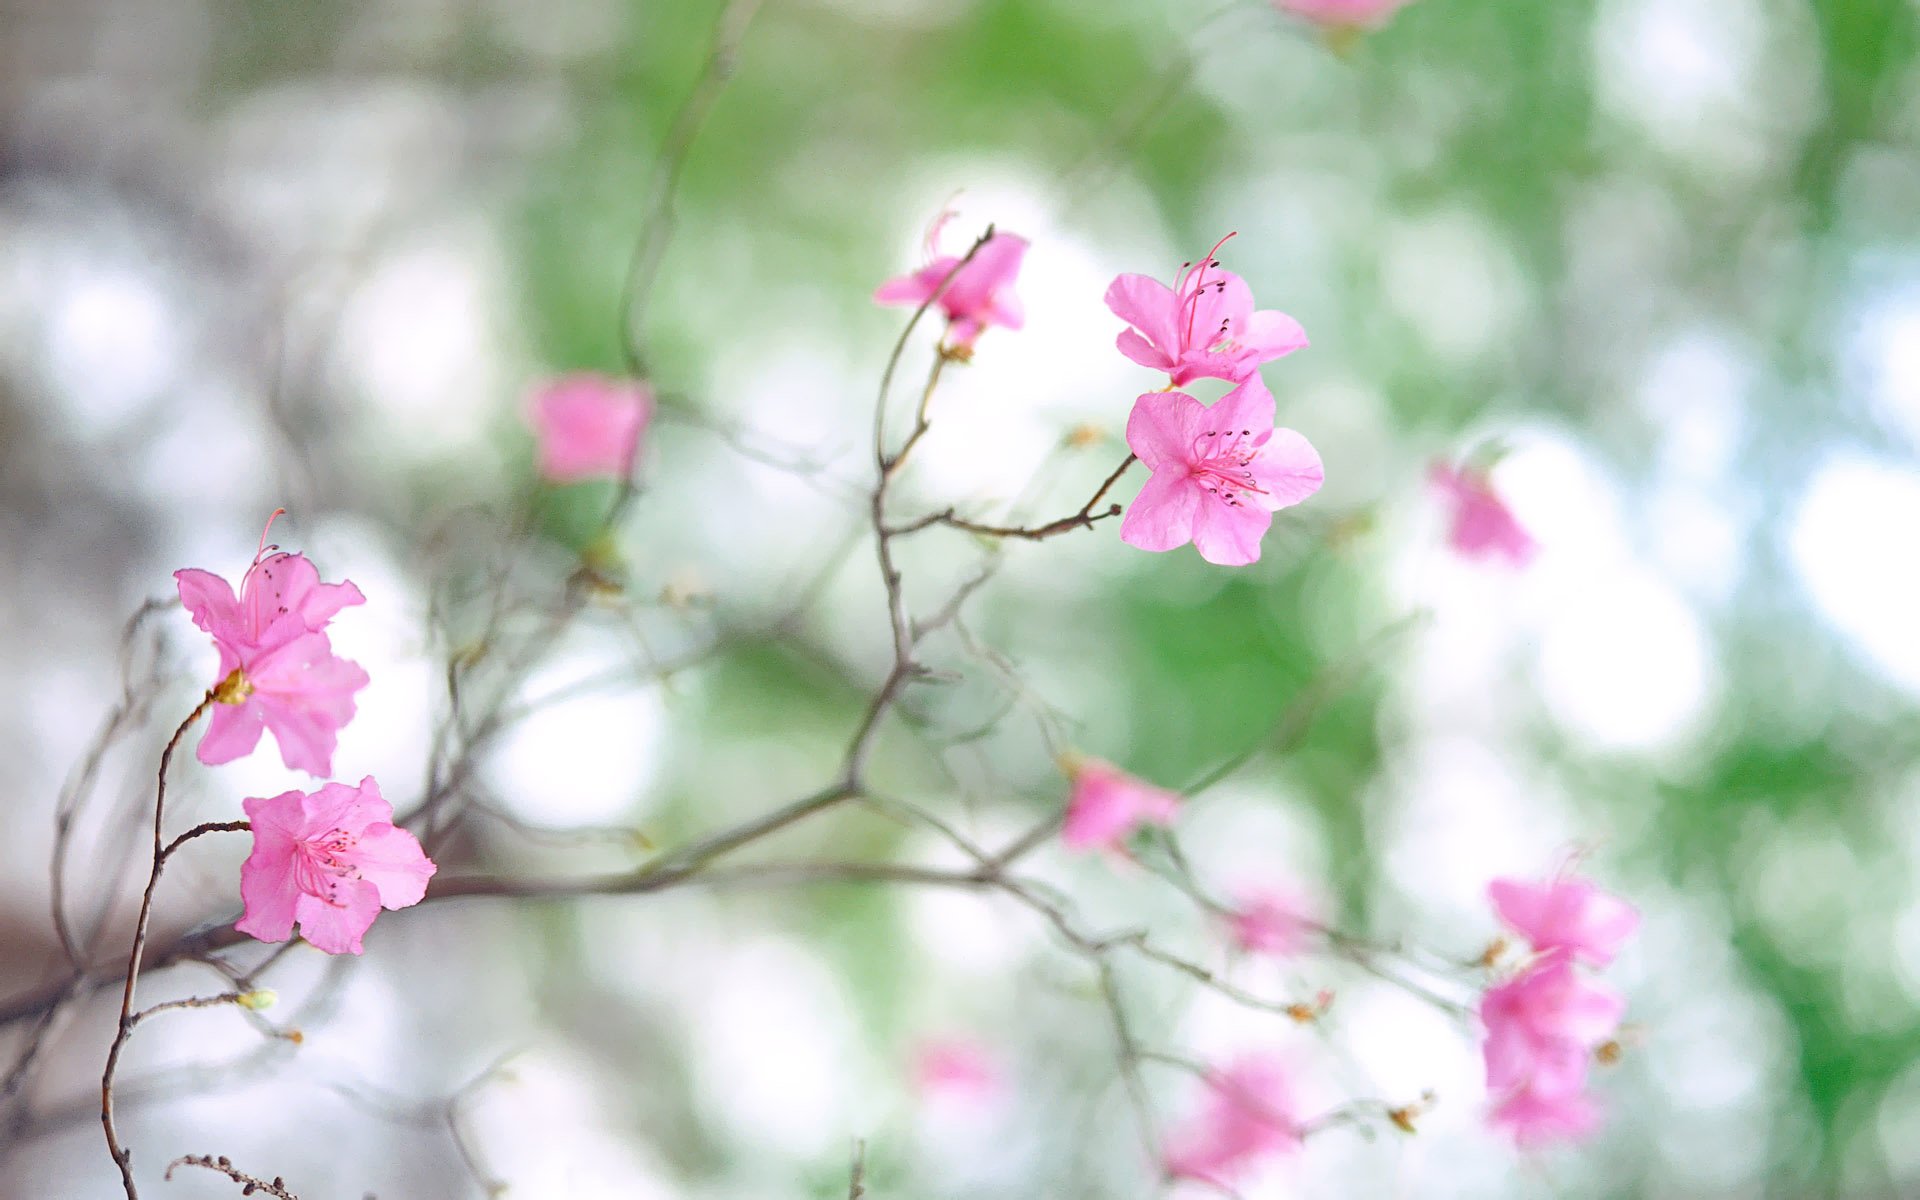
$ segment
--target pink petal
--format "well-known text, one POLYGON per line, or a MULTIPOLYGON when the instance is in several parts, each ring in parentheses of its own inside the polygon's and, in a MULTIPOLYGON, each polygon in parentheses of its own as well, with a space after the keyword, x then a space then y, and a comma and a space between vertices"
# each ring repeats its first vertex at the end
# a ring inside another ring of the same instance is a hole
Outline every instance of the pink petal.
POLYGON ((1171 357, 1159 350, 1134 330, 1128 328, 1116 337, 1116 344, 1121 353, 1135 363, 1156 370, 1171 371, 1174 361, 1171 357))
POLYGON ((321 630, 342 608, 364 603, 364 596, 353 583, 323 584, 314 565, 302 555, 278 552, 250 568, 242 583, 241 607, 245 610, 250 638, 264 648, 301 634, 321 630))
POLYGON ((1120 535, 1122 541, 1138 549, 1159 552, 1175 549, 1193 539, 1197 511, 1205 494, 1176 466, 1151 477, 1129 507, 1123 520, 1120 535))
POLYGON ((1203 350, 1215 344, 1223 335, 1237 341, 1242 341, 1253 313, 1254 297, 1244 280, 1235 273, 1216 267, 1210 267, 1195 273, 1183 290, 1180 299, 1183 310, 1176 318, 1183 345, 1192 350, 1203 350), (1199 294, 1188 308, 1188 298, 1194 296, 1196 286, 1199 294))
POLYGON ((1242 343, 1244 349, 1255 357, 1258 363, 1268 362, 1309 346, 1308 337, 1299 322, 1287 314, 1273 310, 1262 310, 1251 313, 1242 343))
POLYGON ((872 296, 876 303, 917 306, 926 303, 958 259, 950 256, 937 259, 922 270, 889 280, 878 287, 872 296))
POLYGON ((1265 509, 1253 504, 1230 505, 1208 498, 1198 504, 1193 525, 1193 543, 1204 560, 1217 565, 1238 566, 1257 562, 1260 556, 1260 541, 1271 525, 1273 515, 1265 509))
POLYGON ((263 715, 258 705, 251 700, 239 705, 217 704, 213 706, 208 727, 197 748, 197 757, 204 765, 218 765, 237 760, 251 753, 259 741, 263 728, 263 715))
POLYGON ((199 628, 220 640, 240 642, 247 640, 247 631, 238 601, 226 579, 201 569, 187 568, 174 572, 181 601, 199 628))
POLYGON ((1130 348, 1126 333, 1121 334, 1120 351, 1134 361, 1150 368, 1163 369, 1173 363, 1173 357, 1181 343, 1174 326, 1179 303, 1169 286, 1147 276, 1136 274, 1121 274, 1111 283, 1105 294, 1105 303, 1111 312, 1140 332, 1134 340, 1149 343, 1144 354, 1130 348))
POLYGON ((1142 394, 1137 398, 1129 416, 1126 438, 1131 450, 1148 469, 1157 473, 1164 468, 1188 463, 1194 451, 1196 439, 1208 409, 1194 397, 1178 391, 1159 391, 1142 394))
POLYGON ((1275 399, 1257 372, 1241 382, 1211 407, 1208 414, 1211 418, 1210 427, 1263 434, 1275 427, 1275 399))
POLYGON ((252 828, 253 848, 240 868, 240 889, 245 912, 234 928, 264 942, 281 942, 291 937, 299 892, 293 869, 295 844, 285 825, 287 815, 297 812, 298 792, 288 792, 270 799, 248 798, 242 803, 252 828))
POLYGON ((370 682, 366 672, 353 662, 334 656, 324 633, 305 634, 252 665, 248 677, 255 689, 246 707, 258 709, 268 729, 274 733, 286 766, 322 777, 331 774, 331 759, 339 731, 355 713, 353 694, 370 682))
POLYGON ((380 912, 379 894, 374 885, 364 880, 343 880, 335 903, 306 893, 299 894, 296 904, 301 936, 318 949, 330 954, 347 953, 358 955, 363 953, 362 937, 380 912))
POLYGON ((1298 504, 1320 490, 1324 478, 1322 462, 1317 452, 1304 436, 1291 429, 1277 428, 1249 466, 1257 482, 1268 494, 1260 499, 1264 505, 1275 510, 1298 504))
POLYGON ((428 880, 437 872, 436 864, 429 860, 413 834, 390 824, 382 823, 368 826, 353 849, 351 860, 364 878, 376 887, 381 905, 389 909, 399 909, 418 903, 425 897, 428 880))

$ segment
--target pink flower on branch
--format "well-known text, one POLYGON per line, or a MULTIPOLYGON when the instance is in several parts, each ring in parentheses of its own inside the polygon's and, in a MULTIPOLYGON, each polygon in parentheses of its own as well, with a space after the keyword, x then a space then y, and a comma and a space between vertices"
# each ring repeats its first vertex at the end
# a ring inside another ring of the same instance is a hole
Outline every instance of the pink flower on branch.
POLYGON ((318 776, 329 775, 338 732, 355 713, 354 694, 370 681, 359 665, 336 656, 323 629, 342 608, 365 602, 353 583, 324 584, 308 559, 266 546, 263 532, 261 550, 243 578, 238 596, 223 578, 196 568, 175 572, 180 598, 197 625, 212 636, 219 654, 219 681, 213 690, 217 703, 196 753, 202 763, 216 765, 243 757, 255 748, 263 730, 273 731, 286 766, 318 776))
POLYGON ((630 475, 654 407, 653 393, 645 384, 588 373, 574 373, 552 381, 539 390, 529 403, 528 414, 538 441, 538 469, 543 478, 556 484, 603 478, 625 479, 630 475))
POLYGON ((1182 392, 1152 392, 1138 397, 1126 429, 1130 449, 1153 474, 1126 513, 1121 530, 1121 540, 1146 551, 1167 551, 1192 541, 1205 561, 1221 565, 1245 565, 1259 560, 1261 540, 1272 522, 1271 512, 1302 502, 1320 488, 1324 473, 1319 455, 1300 433, 1274 426, 1275 404, 1263 381, 1255 373, 1211 407, 1182 392))
POLYGON ((1065 766, 1072 784, 1062 832, 1063 845, 1072 850, 1103 849, 1124 855, 1126 839, 1144 824, 1170 826, 1178 813, 1181 797, 1174 792, 1153 786, 1099 759, 1076 759, 1065 766))
POLYGON ((362 938, 382 908, 397 909, 419 903, 436 868, 412 834, 392 824, 393 811, 370 776, 355 787, 332 782, 311 793, 289 791, 271 798, 249 798, 243 802, 255 843, 241 870, 241 891, 245 912, 235 929, 265 942, 285 942, 298 922, 302 938, 324 952, 362 954, 362 938))
POLYGON ((876 303, 917 307, 935 299, 948 318, 950 343, 954 349, 968 351, 988 325, 1019 330, 1024 324, 1024 307, 1012 290, 1029 242, 1015 234, 993 233, 968 261, 952 255, 936 256, 918 271, 885 282, 873 293, 876 303))
POLYGON ((1310 943, 1317 929, 1308 904, 1292 892, 1276 887, 1243 890, 1238 907, 1228 920, 1235 944, 1247 952, 1282 957, 1297 954, 1310 943))
POLYGON ((1430 468, 1430 481, 1452 510, 1448 541, 1457 554, 1470 559, 1503 559, 1516 568, 1527 565, 1538 551, 1538 545, 1491 486, 1485 471, 1467 466, 1457 469, 1438 461, 1430 468))
POLYGON ((1123 274, 1114 279, 1105 296, 1107 307, 1132 327, 1118 335, 1117 346, 1126 357, 1143 366, 1167 372, 1176 388, 1199 378, 1216 378, 1238 383, 1256 372, 1260 365, 1304 347, 1309 343, 1298 321, 1275 310, 1254 311, 1252 294, 1242 278, 1221 268, 1211 251, 1199 264, 1184 267, 1172 288, 1145 275, 1123 274))
POLYGON ((1625 1010, 1625 1000, 1609 989, 1580 975, 1569 958, 1557 956, 1531 966, 1516 978, 1489 990, 1482 999, 1480 1015, 1486 1036, 1483 1048, 1488 1089, 1495 1099, 1489 1122, 1510 1131, 1522 1145, 1583 1136, 1598 1123, 1598 1111, 1584 1093, 1592 1053, 1615 1033, 1625 1010))
POLYGON ((1597 967, 1608 965, 1639 926, 1639 913, 1631 904, 1584 879, 1561 877, 1538 883, 1499 878, 1489 883, 1488 896, 1497 915, 1507 925, 1527 939, 1537 953, 1566 954, 1597 967))
POLYGON ((1191 1179, 1229 1190, 1262 1160, 1298 1149, 1301 1142, 1301 1127, 1284 1064, 1275 1056, 1249 1053, 1207 1076, 1205 1101, 1189 1122, 1170 1137, 1163 1162, 1168 1175, 1176 1179, 1191 1179))
POLYGON ((1333 29, 1376 29, 1412 0, 1272 0, 1277 9, 1333 29))

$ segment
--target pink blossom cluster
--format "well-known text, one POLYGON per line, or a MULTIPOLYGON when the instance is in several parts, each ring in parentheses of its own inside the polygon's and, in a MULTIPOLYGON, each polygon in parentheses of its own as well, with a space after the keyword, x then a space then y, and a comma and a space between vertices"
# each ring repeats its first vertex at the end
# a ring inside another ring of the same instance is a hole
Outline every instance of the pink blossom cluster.
POLYGON ((1191 542, 1206 561, 1220 565, 1247 565, 1260 559, 1260 544, 1277 510, 1299 503, 1318 491, 1324 475, 1319 455, 1301 434, 1275 425, 1275 402, 1259 372, 1260 366, 1308 345, 1305 333, 1293 318, 1274 310, 1255 310, 1252 292, 1239 276, 1219 266, 1217 245, 1198 263, 1184 266, 1171 287, 1144 275, 1123 274, 1107 289, 1106 306, 1131 327, 1117 335, 1117 348, 1132 362, 1168 373, 1168 387, 1138 396, 1127 424, 1127 445, 1152 474, 1122 521, 1121 540, 1142 550, 1167 551, 1191 542), (1222 379, 1235 386, 1212 406, 1179 389, 1201 378, 1222 379))
MULTIPOLYGON (((218 765, 244 757, 256 747, 263 729, 273 733, 286 766, 320 777, 330 775, 339 732, 355 713, 354 694, 370 682, 365 670, 334 653, 326 628, 341 609, 364 603, 364 596, 352 582, 324 583, 308 558, 266 545, 265 534, 237 594, 226 580, 201 569, 185 568, 175 573, 182 601, 198 626, 212 636, 219 655, 219 679, 208 692, 213 715, 196 753, 203 764, 218 765)), ((327 953, 362 953, 362 937, 381 909, 405 907, 421 900, 435 868, 411 833, 392 825, 393 812, 370 775, 354 787, 332 782, 311 793, 290 790, 270 798, 247 798, 243 804, 255 844, 239 875, 244 914, 235 928, 264 941, 285 941, 298 923, 304 939, 327 953)))
POLYGON ((1516 975, 1486 991, 1480 1006, 1488 1090, 1494 1102, 1488 1120, 1526 1146, 1582 1137, 1598 1126, 1599 1110, 1587 1092, 1588 1069, 1596 1052, 1615 1035, 1625 1010, 1625 999, 1580 968, 1608 965, 1638 927, 1639 915, 1631 905, 1584 880, 1563 876, 1539 883, 1496 878, 1489 886, 1489 898, 1498 917, 1529 944, 1530 955, 1516 975))

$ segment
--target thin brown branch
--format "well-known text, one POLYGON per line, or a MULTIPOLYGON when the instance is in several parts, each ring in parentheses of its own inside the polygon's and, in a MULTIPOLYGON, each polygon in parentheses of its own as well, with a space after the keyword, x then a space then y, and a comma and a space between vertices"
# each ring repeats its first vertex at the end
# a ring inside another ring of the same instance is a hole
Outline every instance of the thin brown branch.
POLYGON ((1075 513, 1035 526, 1011 526, 987 524, 958 516, 952 507, 892 528, 889 532, 895 536, 902 536, 940 525, 987 537, 1039 541, 1083 528, 1090 528, 1099 521, 1120 515, 1124 508, 1115 502, 1100 510, 1100 502, 1137 459, 1130 454, 1106 479, 1090 499, 1075 513))
POLYGON ((242 1196, 259 1192, 283 1200, 299 1200, 298 1196, 289 1189, 282 1178, 277 1176, 270 1181, 260 1179, 236 1168, 226 1156, 188 1155, 175 1160, 169 1164, 164 1178, 170 1182, 174 1171, 182 1165, 202 1168, 224 1175, 237 1184, 242 1185, 242 1196))
POLYGON ((710 49, 697 78, 672 119, 662 145, 653 188, 641 225, 642 233, 631 260, 622 303, 622 344, 631 370, 638 376, 647 376, 642 333, 654 283, 677 222, 675 203, 683 172, 700 131, 736 69, 739 51, 762 0, 732 0, 719 15, 710 49))
POLYGON ((163 841, 167 777, 172 758, 188 731, 215 704, 215 691, 210 688, 196 707, 177 728, 162 750, 156 775, 151 868, 138 913, 126 971, 117 1028, 102 1075, 100 1117, 109 1151, 119 1171, 128 1200, 137 1200, 138 1193, 131 1169, 131 1152, 121 1144, 115 1122, 113 1084, 121 1055, 134 1026, 134 1001, 151 920, 154 899, 169 849, 163 841))

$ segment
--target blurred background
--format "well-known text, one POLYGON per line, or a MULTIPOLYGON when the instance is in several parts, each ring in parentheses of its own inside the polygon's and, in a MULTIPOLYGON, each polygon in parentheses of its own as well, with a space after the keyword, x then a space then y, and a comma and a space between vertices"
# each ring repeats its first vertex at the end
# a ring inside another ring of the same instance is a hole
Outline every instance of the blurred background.
MULTIPOLYGON (((1119 459, 1131 399, 1161 381, 1117 354, 1102 291, 1123 270, 1167 278, 1233 229, 1222 259, 1314 339, 1264 377, 1326 462, 1326 489, 1277 521, 1258 566, 1235 570, 1121 545, 1115 525, 998 550, 938 529, 905 546, 906 598, 926 613, 991 556, 999 572, 928 651, 944 681, 916 689, 878 747, 875 784, 998 846, 1061 805, 1054 753, 1068 744, 1176 788, 1250 748, 1256 756, 1188 806, 1180 831, 1202 878, 1294 885, 1351 932, 1466 962, 1494 936, 1486 879, 1550 873, 1569 851, 1646 913, 1641 939, 1609 974, 1632 998, 1624 1060, 1597 1073, 1608 1124, 1590 1145, 1523 1157, 1485 1130, 1473 1033, 1405 992, 1321 957, 1234 976, 1284 999, 1334 988, 1335 1008, 1313 1029, 1237 1007, 1138 960, 1119 964, 1137 1033, 1173 1054, 1275 1045, 1297 1062, 1309 1108, 1438 1094, 1416 1137, 1329 1131, 1246 1188, 1254 1196, 1881 1197, 1920 1195, 1920 555, 1920 7, 1908 0, 1421 0, 1344 49, 1254 0, 1213 8, 1153 0, 775 0, 734 13, 732 77, 710 70, 719 5, 708 0, 390 0, 382 5, 0 0, 0 796, 0 1005, 64 978, 48 914, 56 812, 74 814, 67 902, 101 962, 124 952, 158 747, 213 676, 213 654, 176 606, 127 622, 184 565, 239 576, 273 507, 276 539, 369 597, 335 622, 335 644, 373 674, 334 764, 408 808, 442 775, 449 658, 509 646, 472 691, 513 718, 474 743, 442 869, 563 876, 618 870, 826 783, 890 659, 866 518, 873 395, 905 313, 872 305, 873 286, 919 264, 925 226, 950 205, 949 253, 988 225, 1027 236, 1024 331, 992 330, 943 387, 898 507, 1039 521, 1074 511, 1119 459), (557 371, 626 369, 625 300, 637 245, 655 248, 634 338, 661 397, 638 500, 612 540, 592 541, 611 489, 536 487, 524 397, 557 371), (1426 467, 1499 445, 1495 480, 1544 551, 1523 571, 1457 560, 1426 467), (610 582, 556 637, 541 634, 583 549, 610 582), (665 225, 656 197, 671 161, 683 161, 665 225), (695 89, 697 137, 670 132, 695 89)), ((216 1176, 157 1181, 168 1158, 215 1152, 317 1199, 845 1196, 852 1138, 864 1138, 873 1197, 1133 1197, 1153 1194, 1088 966, 1004 896, 844 884, 532 903, 460 901, 384 916, 353 963, 296 948, 262 978, 282 999, 261 1021, 214 1009, 143 1027, 125 1066, 124 1126, 148 1188, 183 1197, 234 1195, 216 1176), (997 1087, 928 1088, 915 1064, 944 1040, 979 1047, 997 1087)), ((0 1198, 118 1195, 95 1111, 109 1005, 67 1005, 0 1115, 0 1198)), ((1219 961, 1218 934, 1147 871, 1042 848, 1031 865, 1096 931, 1144 927, 1198 961, 1219 961)), ((767 857, 952 863, 951 847, 877 810, 796 826, 767 857)), ((169 871, 156 924, 168 934, 233 917, 242 839, 206 840, 169 871)), ((177 821, 233 819, 241 798, 308 784, 266 747, 241 764, 176 766, 177 821)), ((150 979, 148 1001, 227 986, 192 963, 150 979)), ((1170 1121, 1193 1102, 1192 1080, 1153 1069, 1153 1105, 1170 1121)), ((30 1022, 0 1028, 0 1072, 14 1067, 30 1022)), ((902 366, 911 392, 932 351, 929 331, 902 366)))

